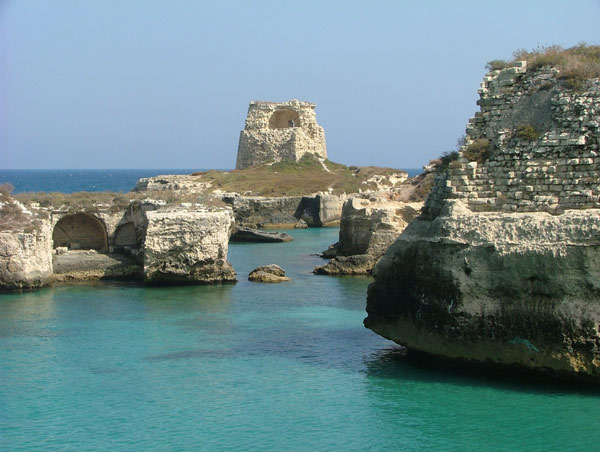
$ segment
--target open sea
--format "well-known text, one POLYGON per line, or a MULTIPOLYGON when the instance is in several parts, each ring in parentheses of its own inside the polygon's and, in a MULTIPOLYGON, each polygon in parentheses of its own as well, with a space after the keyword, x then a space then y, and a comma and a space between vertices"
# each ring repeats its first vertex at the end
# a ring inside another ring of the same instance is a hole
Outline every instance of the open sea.
POLYGON ((32 293, 0 295, 0 451, 170 451, 177 450, 224 451, 587 451, 600 450, 600 389, 544 383, 405 357, 399 347, 362 327, 368 277, 332 277, 311 275, 312 268, 324 262, 316 254, 337 240, 338 228, 289 230, 295 241, 275 244, 230 244, 229 259, 239 275, 236 285, 212 286, 147 287, 124 283, 59 285, 32 293), (249 270, 269 262, 283 266, 294 281, 272 285, 247 282, 249 270))
MULTIPOLYGON (((13 185, 15 194, 25 192, 56 192, 69 193, 81 191, 103 191, 126 192, 132 190, 138 179, 168 174, 190 174, 204 169, 113 169, 93 170, 87 169, 65 170, 60 169, 48 170, 10 170, 0 169, 0 184, 9 183, 13 185)), ((422 172, 420 168, 403 169, 412 177, 422 172)))

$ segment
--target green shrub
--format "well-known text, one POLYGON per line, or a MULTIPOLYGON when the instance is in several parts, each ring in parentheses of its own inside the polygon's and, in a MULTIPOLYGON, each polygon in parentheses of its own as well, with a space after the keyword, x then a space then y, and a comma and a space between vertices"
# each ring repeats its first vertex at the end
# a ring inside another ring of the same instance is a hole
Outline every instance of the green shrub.
POLYGON ((458 151, 451 151, 449 152, 445 152, 439 157, 440 163, 439 168, 443 170, 449 167, 450 163, 457 160, 459 156, 458 151))
POLYGON ((540 137, 540 133, 533 125, 529 124, 525 124, 517 127, 515 133, 515 137, 523 140, 530 141, 535 141, 540 137))
POLYGON ((528 64, 528 70, 536 70, 542 67, 550 66, 559 69, 558 78, 564 81, 565 86, 572 89, 581 89, 585 81, 593 78, 600 77, 600 46, 589 46, 585 43, 581 43, 576 46, 565 49, 559 45, 541 46, 531 51, 522 49, 517 51, 513 54, 515 61, 525 60, 528 64))
POLYGON ((474 141, 463 150, 463 156, 470 161, 474 161, 480 163, 484 163, 490 157, 491 145, 490 140, 482 138, 474 141))

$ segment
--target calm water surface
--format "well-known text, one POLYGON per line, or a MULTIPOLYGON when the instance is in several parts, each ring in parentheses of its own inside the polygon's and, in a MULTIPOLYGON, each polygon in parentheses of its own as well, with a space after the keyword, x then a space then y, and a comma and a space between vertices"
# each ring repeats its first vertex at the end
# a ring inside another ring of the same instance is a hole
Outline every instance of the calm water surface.
POLYGON ((154 450, 333 451, 357 450, 456 451, 536 451, 599 450, 600 396, 589 390, 538 385, 416 364, 402 356, 394 345, 362 327, 368 278, 313 276, 309 271, 322 260, 312 255, 336 240, 338 229, 290 230, 296 241, 280 244, 232 244, 229 257, 239 275, 240 283, 228 286, 149 288, 118 284, 56 287, 29 294, 0 296, 0 451, 154 450), (280 263, 294 280, 280 285, 259 285, 244 280, 253 266, 271 263, 280 263))

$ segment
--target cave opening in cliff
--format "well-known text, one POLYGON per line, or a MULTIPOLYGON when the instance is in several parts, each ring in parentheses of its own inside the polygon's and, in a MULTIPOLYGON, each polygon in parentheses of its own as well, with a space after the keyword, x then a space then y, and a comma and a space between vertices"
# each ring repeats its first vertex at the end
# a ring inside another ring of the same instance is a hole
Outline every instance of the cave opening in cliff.
POLYGON ((104 223, 95 216, 87 213, 76 213, 67 215, 59 220, 54 228, 52 236, 54 247, 66 247, 72 250, 83 249, 91 249, 103 252, 107 250, 107 232, 104 223))
POLYGON ((277 129, 299 127, 300 125, 300 121, 298 113, 296 111, 289 109, 279 109, 273 113, 269 121, 269 127, 272 129, 277 129))

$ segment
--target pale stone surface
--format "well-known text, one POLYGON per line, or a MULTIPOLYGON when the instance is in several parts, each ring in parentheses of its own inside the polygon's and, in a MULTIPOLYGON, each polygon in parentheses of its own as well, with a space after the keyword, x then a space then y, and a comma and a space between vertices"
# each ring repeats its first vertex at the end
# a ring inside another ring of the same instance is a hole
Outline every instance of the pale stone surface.
POLYGON ((148 224, 144 248, 144 281, 152 283, 208 283, 231 282, 236 280, 235 272, 227 260, 228 243, 234 218, 230 210, 198 211, 176 210, 147 212, 148 224))
POLYGON ((324 129, 316 123, 315 104, 294 100, 280 103, 255 101, 250 103, 244 129, 240 134, 236 169, 242 169, 255 165, 284 160, 297 161, 308 152, 323 159, 327 158, 324 129))
POLYGON ((37 289, 46 285, 51 282, 52 274, 52 228, 49 220, 38 219, 38 227, 32 233, 18 232, 0 232, 0 290, 4 291, 37 289))
POLYGON ((315 273, 322 274, 362 274, 369 273, 373 266, 405 228, 410 221, 418 215, 423 203, 407 203, 395 200, 392 192, 381 192, 354 196, 347 199, 343 206, 339 237, 339 241, 335 246, 335 257, 327 265, 315 268, 315 273), (348 259, 346 257, 363 255, 368 257, 348 259))
POLYGON ((375 283, 369 287, 365 325, 381 335, 414 349, 445 357, 523 367, 600 381, 600 197, 597 117, 600 110, 600 79, 587 80, 580 91, 569 90, 557 76, 558 70, 548 67, 526 73, 526 64, 516 68, 488 73, 480 90, 480 110, 468 124, 465 146, 460 150, 458 159, 439 175, 422 215, 409 225, 374 268, 375 283), (489 156, 475 163, 467 158, 477 140, 489 140, 489 156), (529 133, 519 136, 521 126, 529 126, 529 133))
POLYGON ((374 268, 375 283, 369 289, 366 326, 384 336, 408 347, 443 356, 543 369, 600 378, 600 299, 600 245, 595 238, 600 235, 600 210, 568 211, 558 216, 542 213, 473 213, 461 202, 449 200, 439 216, 432 221, 421 219, 412 222, 374 268))

